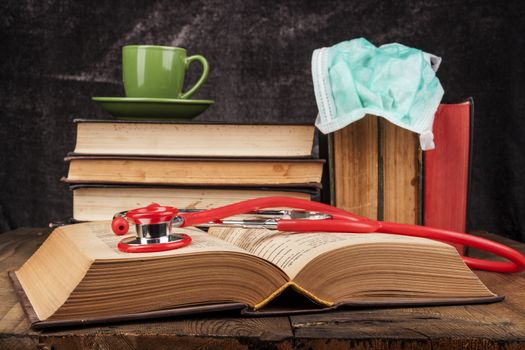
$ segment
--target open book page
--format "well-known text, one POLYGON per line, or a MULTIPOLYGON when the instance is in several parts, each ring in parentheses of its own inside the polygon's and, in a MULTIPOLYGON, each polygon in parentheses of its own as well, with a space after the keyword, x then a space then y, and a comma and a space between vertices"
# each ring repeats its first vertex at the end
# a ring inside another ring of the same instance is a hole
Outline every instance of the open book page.
MULTIPOLYGON (((176 232, 185 233, 191 236, 192 240, 191 244, 185 248, 161 252, 141 253, 128 253, 122 252, 117 249, 117 244, 124 236, 116 236, 111 229, 111 222, 107 221, 92 222, 77 224, 59 228, 59 234, 64 234, 72 241, 89 257, 94 260, 112 260, 135 259, 156 258, 187 254, 192 254, 206 252, 233 252, 249 254, 239 247, 209 235, 197 228, 193 228, 176 229, 176 232)), ((133 227, 130 227, 130 234, 135 235, 133 227)))
POLYGON ((309 261, 322 254, 336 249, 353 245, 377 243, 396 243, 401 244, 406 243, 416 245, 433 245, 441 247, 450 247, 443 243, 422 238, 385 234, 320 233, 296 233, 284 232, 262 229, 247 229, 214 227, 209 229, 209 234, 219 238, 235 245, 278 266, 288 275, 290 279, 294 279, 299 272, 309 261))

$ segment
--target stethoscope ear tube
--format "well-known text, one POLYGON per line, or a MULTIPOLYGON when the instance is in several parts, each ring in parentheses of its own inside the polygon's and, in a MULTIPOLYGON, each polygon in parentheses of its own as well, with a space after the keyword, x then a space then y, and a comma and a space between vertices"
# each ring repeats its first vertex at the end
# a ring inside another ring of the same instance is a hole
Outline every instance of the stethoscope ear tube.
POLYGON ((381 226, 377 232, 391 233, 401 235, 420 237, 451 243, 455 243, 485 251, 509 260, 509 262, 502 262, 479 259, 468 257, 462 257, 466 265, 473 269, 504 273, 519 272, 525 270, 525 257, 519 252, 505 245, 486 239, 469 234, 450 231, 436 228, 394 223, 386 222, 381 222, 381 226))
POLYGON ((376 222, 367 218, 356 215, 332 206, 316 202, 301 199, 286 197, 272 196, 252 199, 236 203, 225 206, 194 213, 180 213, 179 215, 185 220, 181 227, 190 226, 216 221, 221 219, 266 208, 276 208, 280 207, 299 208, 303 210, 309 210, 321 212, 326 214, 330 214, 333 219, 340 219, 357 222, 376 222))
POLYGON ((111 225, 112 230, 116 235, 120 236, 124 235, 128 232, 129 228, 129 222, 125 218, 121 216, 118 216, 113 218, 111 225))
POLYGON ((333 220, 282 220, 277 222, 277 230, 283 231, 306 232, 341 232, 364 233, 368 233, 377 232, 377 230, 380 226, 378 222, 370 221, 355 221, 335 219, 333 220))

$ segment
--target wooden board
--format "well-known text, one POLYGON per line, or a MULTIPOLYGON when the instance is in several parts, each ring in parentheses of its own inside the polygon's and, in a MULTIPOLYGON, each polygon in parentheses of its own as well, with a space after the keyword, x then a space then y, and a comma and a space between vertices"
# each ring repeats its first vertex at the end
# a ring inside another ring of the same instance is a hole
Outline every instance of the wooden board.
POLYGON ((377 218, 378 209, 378 119, 373 116, 366 116, 366 117, 334 133, 333 142, 334 159, 335 201, 336 206, 351 212, 355 214, 371 218, 377 218))
MULTIPOLYGON (((357 309, 320 314, 302 315, 287 317, 238 317, 234 313, 221 316, 204 315, 160 321, 140 322, 98 327, 78 327, 55 331, 37 332, 30 330, 7 277, 6 271, 17 269, 47 237, 47 229, 21 229, 0 235, 0 349, 208 349, 247 349, 251 348, 300 349, 476 349, 525 349, 525 274, 500 274, 485 272, 476 273, 493 292, 507 296, 503 302, 486 305, 446 306, 436 307, 357 309)), ((501 241, 525 253, 525 245, 486 233, 477 233, 483 237, 501 241)), ((470 252, 475 257, 485 257, 484 253, 470 252)))

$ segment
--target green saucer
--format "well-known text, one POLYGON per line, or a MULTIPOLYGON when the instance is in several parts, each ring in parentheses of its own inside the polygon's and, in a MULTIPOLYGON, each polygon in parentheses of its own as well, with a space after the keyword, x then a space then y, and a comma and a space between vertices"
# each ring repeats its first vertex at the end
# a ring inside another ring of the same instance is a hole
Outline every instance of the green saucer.
POLYGON ((154 98, 138 98, 116 97, 92 97, 92 100, 100 104, 101 108, 113 115, 118 119, 191 119, 197 116, 206 110, 209 106, 213 104, 214 100, 196 100, 176 99, 154 98))

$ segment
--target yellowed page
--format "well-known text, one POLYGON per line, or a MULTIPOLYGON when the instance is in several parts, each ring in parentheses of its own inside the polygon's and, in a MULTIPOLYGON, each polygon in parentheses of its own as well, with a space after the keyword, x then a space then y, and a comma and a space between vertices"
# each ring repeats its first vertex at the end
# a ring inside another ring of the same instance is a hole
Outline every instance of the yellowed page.
POLYGON ((327 233, 288 233, 263 229, 256 229, 220 228, 216 227, 209 230, 209 234, 235 245, 278 266, 288 275, 290 279, 294 279, 301 269, 310 261, 321 254, 340 248, 353 245, 380 243, 394 243, 398 244, 449 246, 443 243, 422 238, 411 237, 398 235, 380 234, 327 233))
MULTIPOLYGON (((110 260, 141 259, 167 257, 176 255, 191 254, 205 252, 236 252, 245 254, 249 253, 238 247, 227 242, 208 235, 204 232, 196 228, 176 229, 177 232, 185 233, 191 236, 192 242, 189 246, 179 249, 161 252, 147 253, 125 253, 118 250, 116 245, 124 236, 116 236, 111 230, 111 221, 98 221, 67 226, 60 228, 58 233, 64 235, 77 245, 80 250, 84 252, 85 255, 94 260, 110 260)), ((133 226, 129 231, 134 231, 133 226)), ((130 236, 134 236, 133 232, 130 236)))
POLYGON ((73 215, 76 220, 83 221, 98 221, 107 220, 112 217, 114 213, 119 212, 133 208, 144 207, 154 202, 186 209, 209 209, 226 205, 253 198, 271 196, 282 196, 298 198, 307 200, 311 197, 309 193, 293 192, 253 190, 238 190, 201 188, 197 189, 177 188, 143 188, 125 187, 89 188, 78 188, 73 191, 73 215))

